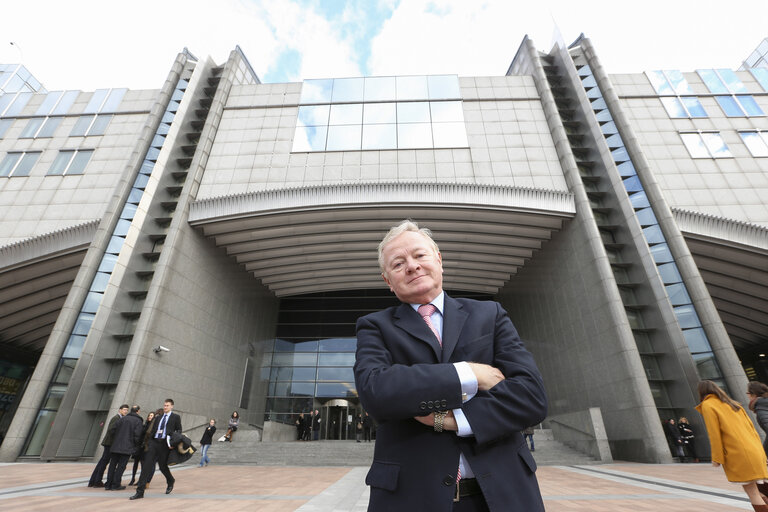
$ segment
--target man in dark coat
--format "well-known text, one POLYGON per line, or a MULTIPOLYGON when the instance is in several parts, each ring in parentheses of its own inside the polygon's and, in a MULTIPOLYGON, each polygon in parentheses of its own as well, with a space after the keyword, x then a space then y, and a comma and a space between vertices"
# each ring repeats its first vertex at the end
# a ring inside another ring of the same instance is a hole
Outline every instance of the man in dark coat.
POLYGON ((113 440, 114 432, 116 423, 119 419, 128 414, 129 410, 128 404, 121 405, 117 414, 110 419, 106 432, 100 444, 104 447, 102 455, 93 471, 87 487, 104 487, 102 480, 106 469, 110 461, 111 447, 113 440))
POLYGON ((136 492, 129 499, 133 500, 143 498, 147 482, 154 471, 156 462, 160 470, 165 477, 167 485, 166 494, 171 494, 175 481, 168 467, 168 459, 170 450, 174 449, 170 441, 174 434, 182 434, 182 426, 180 416, 173 412, 174 400, 167 398, 164 402, 163 410, 164 414, 153 423, 148 442, 148 446, 142 464, 142 469, 136 492))
POLYGON ((105 490, 122 490, 127 488, 121 484, 122 476, 131 454, 135 453, 137 447, 142 442, 143 424, 143 420, 138 414, 140 408, 137 404, 131 408, 131 412, 116 422, 114 436, 111 451, 110 462, 105 486, 105 490))
POLYGON ((536 464, 520 431, 545 419, 547 402, 542 378, 531 355, 525 348, 505 310, 497 302, 448 297, 442 290, 442 258, 430 232, 407 220, 389 231, 379 246, 379 261, 383 278, 403 304, 358 318, 355 380, 361 403, 377 423, 376 443, 373 463, 365 481, 370 487, 369 512, 400 510, 481 512, 545 512, 535 473, 536 464))
POLYGON ((374 423, 366 411, 363 417, 363 427, 364 439, 367 443, 371 441, 371 435, 373 424, 374 423))
POLYGON ((315 410, 311 419, 313 438, 315 441, 319 440, 321 420, 320 414, 318 410, 315 410))

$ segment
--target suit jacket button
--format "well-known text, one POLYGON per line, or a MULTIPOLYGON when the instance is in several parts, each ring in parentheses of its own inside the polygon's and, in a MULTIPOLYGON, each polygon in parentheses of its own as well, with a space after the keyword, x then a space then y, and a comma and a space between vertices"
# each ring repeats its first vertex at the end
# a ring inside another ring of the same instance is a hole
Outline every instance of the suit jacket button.
POLYGON ((425 410, 427 406, 426 402, 422 401, 420 404, 420 409, 425 410))
POLYGON ((442 483, 446 486, 455 485, 456 481, 455 477, 453 477, 450 475, 446 475, 443 480, 442 483))
POLYGON ((433 409, 434 407, 434 403, 433 401, 429 401, 428 400, 427 405, 429 409, 433 409))
POLYGON ((443 408, 447 408, 447 400, 443 399, 441 402, 441 404, 443 408))

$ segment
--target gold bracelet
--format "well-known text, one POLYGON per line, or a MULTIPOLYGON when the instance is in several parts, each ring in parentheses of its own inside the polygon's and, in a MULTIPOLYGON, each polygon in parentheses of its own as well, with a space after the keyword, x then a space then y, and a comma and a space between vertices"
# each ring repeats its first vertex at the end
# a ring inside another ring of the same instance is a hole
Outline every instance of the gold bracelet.
POLYGON ((434 412, 434 432, 443 432, 444 422, 447 412, 434 412))

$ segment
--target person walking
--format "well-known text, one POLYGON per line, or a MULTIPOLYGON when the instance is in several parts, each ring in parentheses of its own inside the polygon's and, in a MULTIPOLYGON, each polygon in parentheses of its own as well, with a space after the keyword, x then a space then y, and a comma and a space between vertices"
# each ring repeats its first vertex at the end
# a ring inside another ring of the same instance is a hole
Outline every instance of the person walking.
POLYGON ((674 456, 678 457, 680 463, 684 462, 685 454, 683 448, 683 440, 681 436, 680 431, 675 423, 675 419, 671 418, 665 424, 665 428, 674 456))
MULTIPOLYGON (((747 395, 749 399, 749 408, 755 413, 758 423, 762 430, 768 434, 768 386, 762 382, 754 381, 750 381, 747 387, 747 395)), ((764 450, 768 456, 768 437, 767 437, 763 444, 764 450)))
MULTIPOLYGON (((147 435, 154 418, 158 413, 154 411, 150 411, 143 426, 141 440, 134 453, 134 462, 132 470, 131 480, 128 485, 131 486, 136 484, 136 473, 146 451, 147 445, 147 435)), ((158 414, 162 414, 162 410, 160 410, 158 414)))
POLYGON ((212 442, 216 429, 215 424, 215 419, 211 417, 209 424, 204 432, 200 442, 202 449, 202 454, 200 463, 199 467, 207 466, 210 460, 208 456, 208 451, 212 442))
POLYGON ((122 476, 131 455, 135 453, 142 440, 143 421, 139 414, 140 408, 137 404, 131 407, 131 412, 116 422, 114 437, 111 449, 110 462, 105 486, 105 490, 124 490, 126 486, 121 485, 122 476))
POLYGON ((117 421, 124 416, 128 414, 130 408, 128 404, 122 404, 119 409, 117 414, 110 419, 106 432, 102 440, 103 452, 93 471, 89 480, 88 487, 104 487, 102 480, 110 460, 111 452, 111 446, 113 441, 115 426, 117 421))
POLYGON ((361 442, 362 434, 363 430, 362 415, 358 414, 357 413, 355 420, 355 432, 356 442, 359 443, 361 442))
POLYGON ((739 403, 732 399, 712 381, 705 380, 698 383, 698 392, 701 403, 695 407, 701 414, 704 420, 711 447, 712 466, 722 466, 726 476, 729 481, 741 484, 755 512, 768 512, 768 506, 759 491, 757 484, 768 480, 768 471, 766 455, 761 446, 760 438, 746 413, 739 403))
POLYGON ((231 416, 228 422, 228 429, 224 439, 231 443, 233 434, 238 430, 239 421, 240 419, 238 411, 234 411, 231 416))
POLYGON ((530 451, 533 452, 535 451, 534 436, 534 430, 533 426, 529 426, 523 430, 523 434, 530 447, 530 451))
POLYGON ((683 443, 685 450, 691 458, 692 462, 699 462, 696 452, 695 445, 695 437, 693 429, 685 416, 678 419, 678 427, 683 443))
POLYGON ((154 471, 155 463, 157 463, 166 480, 167 485, 166 494, 170 494, 174 488, 175 480, 168 467, 168 459, 169 451, 174 448, 169 441, 174 434, 182 434, 182 428, 181 419, 179 415, 173 412, 174 402, 170 397, 164 400, 163 415, 155 419, 154 425, 151 429, 147 452, 142 463, 142 469, 136 492, 129 499, 133 500, 143 498, 147 483, 154 471))

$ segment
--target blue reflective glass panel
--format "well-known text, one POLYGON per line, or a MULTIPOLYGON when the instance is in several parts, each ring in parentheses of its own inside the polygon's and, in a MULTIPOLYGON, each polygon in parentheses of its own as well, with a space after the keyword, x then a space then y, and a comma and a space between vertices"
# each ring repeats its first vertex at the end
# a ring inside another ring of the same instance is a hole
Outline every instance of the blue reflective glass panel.
POLYGON ((674 260, 670 251, 666 243, 651 246, 650 249, 655 262, 658 265, 665 263, 673 262, 674 260))
POLYGON ((710 69, 697 70, 699 75, 702 79, 710 92, 718 94, 730 93, 727 88, 717 75, 714 70, 710 69))
POLYGON ((56 129, 57 129, 63 118, 61 117, 49 117, 45 122, 39 132, 38 131, 37 137, 53 137, 56 129))
POLYGON ((764 157, 768 156, 768 147, 763 139, 758 132, 739 132, 739 134, 752 155, 755 157, 764 157))
POLYGON ((330 338, 328 339, 319 340, 319 352, 355 352, 357 345, 357 338, 330 338))
POLYGON ((396 79, 396 94, 398 100, 424 100, 428 99, 428 88, 426 76, 398 76, 396 79))
POLYGON ((29 152, 25 153, 21 160, 13 172, 13 176, 28 176, 38 159, 42 152, 29 152))
POLYGON ((319 103, 331 103, 333 84, 333 79, 314 79, 310 80, 303 80, 300 102, 302 104, 319 103))
POLYGON ((97 113, 100 109, 103 103, 109 92, 109 89, 98 89, 92 94, 91 98, 82 113, 97 113))
POLYGON ((95 314, 89 313, 81 312, 78 316, 72 331, 72 334, 81 335, 87 335, 89 331, 93 321, 95 314))
POLYGON ((8 108, 4 114, 7 117, 11 117, 19 115, 22 111, 32 96, 32 93, 19 93, 13 102, 8 108))
POLYGON ((618 133, 618 131, 613 121, 601 125, 601 129, 602 133, 607 136, 610 135, 618 133))
POLYGON ((649 226, 643 229, 643 232, 648 244, 651 245, 664 243, 665 239, 661 230, 658 225, 652 225, 654 226, 649 226))
POLYGON ((160 149, 152 147, 151 146, 148 150, 145 158, 148 160, 152 161, 156 161, 159 155, 160 151, 160 149))
POLYGON ((131 221, 124 219, 119 219, 117 224, 113 232, 113 235, 126 236, 131 225, 131 221))
POLYGON ((623 147, 623 141, 620 136, 619 134, 615 134, 608 137, 606 137, 606 141, 609 147, 609 148, 613 149, 616 148, 623 147))
POLYGON ((364 82, 363 78, 339 78, 334 79, 332 95, 332 103, 351 102, 362 102, 364 97, 363 92, 364 86, 364 82))
POLYGON ((379 101, 394 101, 396 98, 396 84, 395 77, 368 77, 364 79, 364 102, 379 101))
POLYGON ((666 70, 665 73, 667 78, 672 86, 674 93, 679 95, 690 94, 694 94, 690 87, 687 81, 679 70, 666 70))
POLYGON ((143 192, 142 190, 134 189, 132 189, 129 194, 127 201, 134 204, 138 204, 142 198, 143 192))
POLYGON ((578 69, 578 75, 584 77, 582 76, 587 76, 592 74, 591 69, 589 65, 585 65, 578 69))
POLYGON ((318 381, 354 382, 354 373, 352 367, 345 367, 339 368, 333 367, 335 368, 318 368, 318 381))
POLYGON ((703 352, 707 352, 711 350, 711 348, 706 335, 702 328, 695 328, 693 329, 688 329, 683 331, 683 334, 686 340, 688 346, 691 353, 703 352))
POLYGON ((362 134, 362 150, 368 150, 397 149, 397 124, 373 124, 371 125, 363 125, 362 134))
POLYGON ((429 99, 456 99, 461 98, 458 76, 454 75, 433 75, 427 77, 429 99))
POLYGON ((765 114, 751 95, 737 95, 736 99, 739 103, 748 116, 761 116, 765 114))
POLYGON ((12 119, 0 119, 0 139, 3 137, 7 130, 13 124, 14 120, 12 119))
POLYGON ((300 106, 298 110, 297 126, 327 126, 329 118, 330 105, 312 105, 310 106, 300 106))
POLYGON ((105 132, 108 125, 112 118, 112 115, 101 115, 97 116, 88 133, 88 135, 103 135, 105 132))
POLYGON ((597 85, 595 80, 593 76, 591 75, 582 79, 582 83, 583 87, 587 89, 592 88, 597 88, 597 85))
POLYGON ((755 68, 750 70, 754 77, 760 84, 765 91, 768 91, 768 68, 755 68))
POLYGON ((622 162, 630 160, 628 153, 624 147, 613 150, 611 153, 613 158, 616 163, 622 162))
POLYGON ((126 203, 121 213, 120 218, 125 219, 132 220, 134 217, 137 209, 137 205, 129 203, 126 203))
POLYGON ((693 305, 689 304, 675 307, 674 310, 676 316, 678 320, 678 323, 682 329, 685 329, 701 327, 701 325, 693 305))
POLYGON ((326 147, 327 151, 361 150, 362 125, 358 124, 356 125, 351 125, 329 126, 326 147))
POLYGON ((681 133, 680 136, 686 148, 689 152, 692 158, 709 158, 710 154, 701 137, 698 133, 681 133))
POLYGON ((71 335, 66 346, 65 350, 62 355, 63 358, 79 358, 83 348, 86 339, 86 335, 71 335))
POLYGON ((682 278, 674 262, 668 263, 661 264, 657 266, 658 270, 663 282, 666 284, 677 283, 682 282, 682 278))
POLYGON ((79 96, 80 92, 75 90, 71 90, 65 92, 57 105, 56 105, 51 113, 53 115, 66 115, 69 111, 70 108, 74 103, 78 96, 79 96))
POLYGON ((603 111, 596 113, 595 117, 598 122, 603 122, 612 121, 612 118, 609 111, 607 110, 603 110, 603 111))
POLYGON ((103 293, 99 292, 89 292, 87 295, 82 308, 81 309, 82 312, 91 313, 96 313, 103 297, 103 293))
POLYGON ((327 126, 320 126, 302 127, 298 126, 295 132, 292 150, 294 152, 301 152, 324 151, 327 137, 327 126))
POLYGON ((596 99, 591 102, 591 106, 592 110, 597 111, 604 110, 608 108, 606 103, 602 97, 597 99, 596 99))
POLYGON ((63 93, 63 91, 53 91, 48 93, 43 101, 40 105, 34 115, 39 115, 44 116, 49 114, 63 93))
POLYGON ((670 300, 673 305, 677 305, 690 304, 691 300, 683 283, 674 284, 666 285, 666 289, 669 296, 670 300))
POLYGON ((348 383, 318 383, 317 386, 316 397, 354 397, 358 395, 353 382, 348 383))
POLYGON ((63 151, 63 150, 58 153, 47 174, 50 175, 63 175, 73 157, 75 153, 74 151, 63 151))
MULTIPOLYGON (((357 104, 353 104, 331 105, 329 121, 329 125, 358 125, 362 123, 362 117, 363 105, 359 103, 357 104)), ((330 131, 329 133, 329 141, 330 139, 330 131)))
POLYGON ((45 118, 33 118, 28 121, 25 127, 22 131, 19 137, 22 138, 31 138, 35 137, 35 136, 45 120, 45 118))
POLYGON ((398 123, 426 123, 430 122, 430 111, 428 102, 410 102, 406 103, 397 103, 397 119, 398 123))
POLYGON ((700 379, 707 380, 715 380, 719 377, 722 377, 716 360, 712 352, 706 352, 708 353, 697 354, 693 354, 693 359, 696 365, 698 375, 700 379))
POLYGON ((86 167, 93 153, 93 150, 79 150, 75 155, 69 167, 66 172, 67 175, 83 174, 86 167))
POLYGON ((639 222, 641 226, 647 226, 656 225, 658 222, 651 207, 647 208, 636 211, 636 215, 639 222))
POLYGON ((637 176, 632 176, 627 178, 623 181, 625 188, 628 192, 635 192, 643 190, 642 184, 637 176))
POLYGON ((662 71, 657 70, 655 71, 650 71, 646 72, 646 75, 657 94, 664 95, 669 95, 674 94, 673 90, 662 71))
POLYGON ((274 350, 276 352, 317 352, 318 348, 318 341, 309 341, 296 343, 280 339, 275 339, 274 350))
POLYGON ((718 69, 717 72, 721 79, 725 84, 730 92, 739 93, 744 93, 748 92, 745 86, 737 76, 735 72, 729 69, 718 69))
POLYGON ((432 135, 430 123, 413 123, 409 124, 400 124, 397 126, 398 132, 398 149, 404 149, 427 148, 432 148, 432 135))
POLYGON ((22 155, 22 153, 8 153, 4 159, 0 163, 0 176, 9 176, 11 172, 22 155))
POLYGON ((352 367, 355 362, 355 353, 326 353, 320 352, 318 360, 318 366, 347 366, 352 367))
POLYGON ((720 133, 708 132, 701 133, 701 136, 703 141, 713 158, 726 158, 732 156, 729 150, 721 136, 720 133))
POLYGON ((166 123, 168 124, 172 123, 175 117, 175 114, 171 112, 165 112, 161 120, 162 123, 166 123))
POLYGON ((145 189, 149 179, 149 175, 139 173, 137 176, 133 185, 134 188, 141 189, 145 189))
POLYGON ((678 98, 671 96, 661 97, 659 98, 666 111, 670 118, 687 118, 688 115, 682 104, 678 98))
POLYGON ((124 238, 114 234, 111 238, 106 251, 111 254, 119 254, 120 251, 124 242, 124 238))
POLYGON ((364 104, 363 109, 363 124, 392 124, 396 123, 396 103, 373 103, 371 104, 364 104))
POLYGON ((69 136, 82 136, 86 135, 87 131, 91 124, 95 116, 91 115, 87 115, 85 116, 80 116, 75 123, 71 132, 69 136))
POLYGON ((636 176, 636 171, 631 161, 627 161, 616 165, 620 175, 623 177, 636 176))
POLYGON ((104 103, 101 108, 100 112, 112 112, 116 111, 124 96, 127 91, 124 87, 119 89, 112 89, 104 103))
POLYGON ((273 354, 272 365, 275 366, 311 366, 313 367, 317 365, 317 353, 284 353, 276 352, 273 354))
POLYGON ((741 109, 733 96, 716 96, 715 98, 723 111, 728 117, 743 117, 744 113, 741 109))
POLYGON ((631 204, 632 204, 633 208, 637 209, 649 207, 650 205, 649 201, 644 191, 640 191, 633 193, 629 196, 631 204))
POLYGON ((691 118, 704 118, 708 117, 708 115, 697 97, 682 97, 681 99, 691 118))
POLYGON ((118 256, 117 254, 105 253, 102 258, 100 265, 98 269, 99 272, 107 273, 111 273, 114 269, 118 256))
POLYGON ((440 102, 429 102, 432 123, 453 122, 464 122, 462 102, 458 101, 442 101, 440 102))

